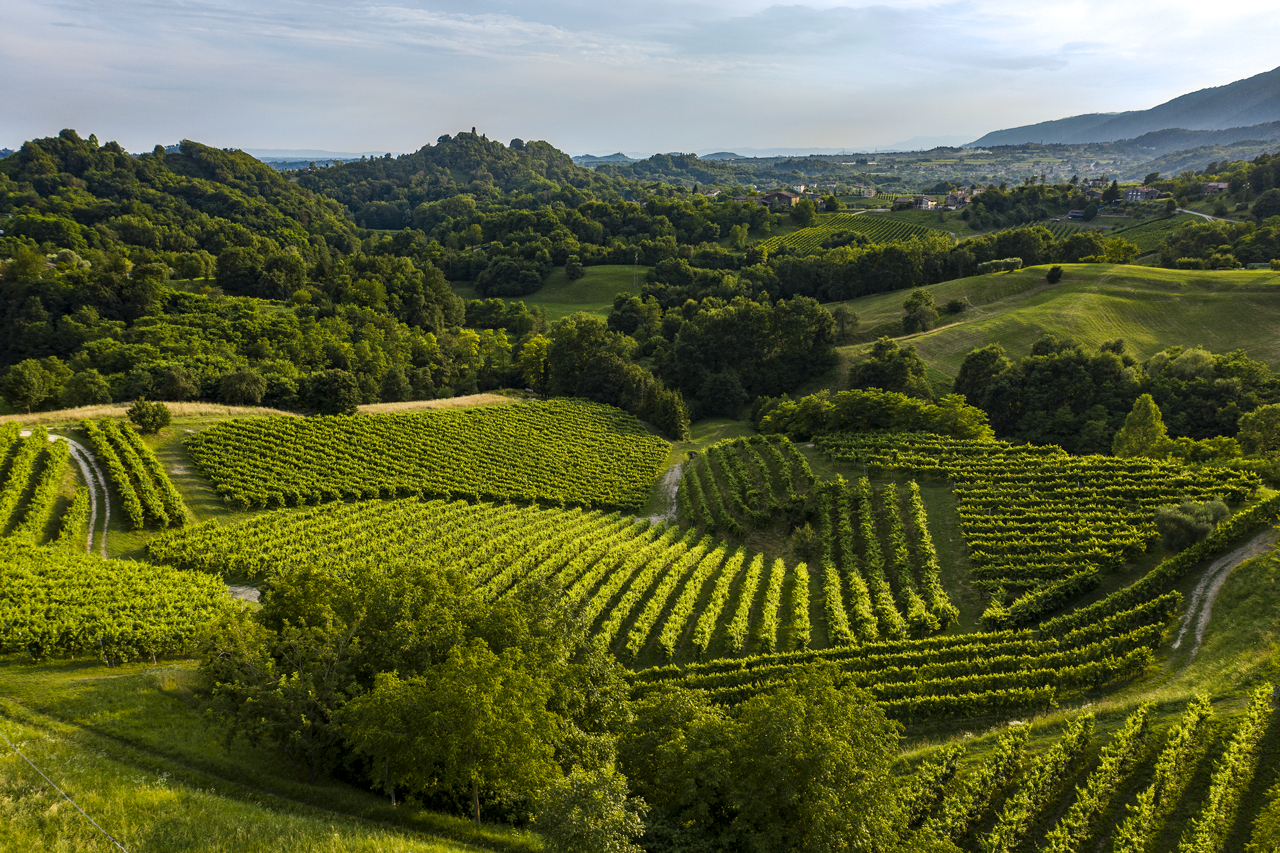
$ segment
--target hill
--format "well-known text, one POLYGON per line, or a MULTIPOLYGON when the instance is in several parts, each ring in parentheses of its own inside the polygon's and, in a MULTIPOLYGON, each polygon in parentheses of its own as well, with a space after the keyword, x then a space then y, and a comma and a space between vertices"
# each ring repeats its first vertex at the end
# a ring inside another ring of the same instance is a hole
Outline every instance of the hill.
MULTIPOLYGON (((1070 337, 1090 347, 1122 337, 1133 355, 1142 360, 1167 347, 1202 345, 1215 353, 1243 349, 1252 358, 1280 368, 1280 345, 1272 331, 1280 321, 1280 275, 1266 272, 1206 271, 1177 271, 1144 267, 1082 264, 1064 265, 1065 275, 1058 285, 1046 284, 1045 267, 967 278, 928 287, 940 305, 957 298, 969 305, 957 321, 932 331, 906 337, 930 367, 949 379, 955 376, 967 352, 994 342, 1003 345, 1011 358, 1023 357, 1045 332, 1070 337)), ((902 292, 867 297, 843 303, 859 314, 866 335, 894 334, 888 325, 902 318, 902 292)))
POLYGON ((970 144, 978 147, 1021 144, 1026 142, 1065 143, 1105 142, 1133 138, 1150 132, 1173 128, 1192 130, 1216 130, 1253 125, 1280 120, 1280 67, 1227 85, 1203 89, 1179 97, 1149 109, 1114 113, 1092 113, 991 132, 970 144))

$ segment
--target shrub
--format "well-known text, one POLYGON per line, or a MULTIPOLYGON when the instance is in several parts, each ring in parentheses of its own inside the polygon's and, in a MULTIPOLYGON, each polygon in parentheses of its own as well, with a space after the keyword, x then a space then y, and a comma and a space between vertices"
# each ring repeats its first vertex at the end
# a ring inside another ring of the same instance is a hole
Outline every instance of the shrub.
POLYGON ((1200 505, 1192 501, 1184 501, 1180 506, 1163 506, 1157 508, 1155 520, 1156 526, 1166 547, 1172 550, 1181 550, 1194 543, 1207 537, 1218 523, 1229 514, 1229 510, 1221 500, 1215 499, 1200 505))
POLYGON ((1056 284, 1063 278, 1063 267, 1055 265, 1049 269, 1046 276, 1046 280, 1051 284, 1056 284))
POLYGON ((149 401, 144 398, 140 398, 133 403, 127 411, 128 418, 140 431, 146 434, 154 434, 171 423, 171 412, 164 403, 156 401, 149 401))

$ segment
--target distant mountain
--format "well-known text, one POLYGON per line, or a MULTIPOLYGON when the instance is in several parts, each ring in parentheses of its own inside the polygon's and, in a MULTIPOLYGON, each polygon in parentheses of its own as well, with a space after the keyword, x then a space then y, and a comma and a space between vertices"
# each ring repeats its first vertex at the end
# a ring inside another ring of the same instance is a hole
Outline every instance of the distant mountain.
POLYGON ((703 155, 699 159, 710 160, 730 160, 743 159, 742 155, 730 152, 722 151, 703 155))
POLYGON ((1280 67, 1227 85, 1204 89, 1184 95, 1150 109, 1117 113, 1093 113, 992 132, 969 144, 978 147, 1021 144, 1028 142, 1065 143, 1108 142, 1135 138, 1151 132, 1169 129, 1200 130, 1220 130, 1280 121, 1280 67))
POLYGON ((592 167, 605 163, 624 163, 635 162, 636 158, 629 157, 621 152, 616 153, 604 156, 586 155, 576 155, 572 157, 573 162, 581 166, 592 167))
POLYGON ((12 154, 17 153, 13 150, 8 148, 0 148, 0 159, 2 159, 12 155, 12 154))
POLYGON ((402 152, 388 152, 384 151, 355 153, 349 152, 337 152, 313 149, 254 149, 249 148, 240 150, 265 162, 273 160, 357 160, 364 156, 371 157, 383 157, 387 152, 395 156, 402 152))

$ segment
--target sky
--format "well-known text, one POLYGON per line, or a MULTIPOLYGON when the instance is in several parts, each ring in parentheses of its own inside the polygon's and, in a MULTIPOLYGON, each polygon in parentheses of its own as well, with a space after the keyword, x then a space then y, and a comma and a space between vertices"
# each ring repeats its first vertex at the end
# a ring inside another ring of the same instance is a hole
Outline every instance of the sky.
POLYGON ((1195 89, 1221 85, 1280 66, 1280 19, 1267 2, 1222 2, 1099 0, 869 3, 828 0, 782 5, 752 0, 693 0, 645 2, 566 0, 387 0, 380 2, 313 0, 3 0, 0 48, 0 148, 70 128, 141 151, 187 138, 223 148, 403 152, 472 126, 494 139, 543 139, 570 153, 693 151, 780 147, 873 150, 918 137, 977 138, 988 131, 1083 113, 1144 109, 1195 89))

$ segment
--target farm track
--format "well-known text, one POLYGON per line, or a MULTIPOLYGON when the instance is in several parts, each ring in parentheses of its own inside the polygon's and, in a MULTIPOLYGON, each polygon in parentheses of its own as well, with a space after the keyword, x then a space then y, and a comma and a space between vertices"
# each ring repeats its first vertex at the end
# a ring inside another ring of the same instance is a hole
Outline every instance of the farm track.
POLYGON ((676 496, 685 463, 677 463, 669 468, 665 473, 659 485, 659 493, 663 500, 664 511, 660 514, 649 516, 648 519, 651 523, 672 522, 676 521, 676 496))
POLYGON ((1271 528, 1260 533, 1244 545, 1221 557, 1210 565, 1194 589, 1177 636, 1171 648, 1179 649, 1195 618, 1195 637, 1188 659, 1193 659, 1201 645, 1211 617, 1213 605, 1222 587, 1234 569, 1248 559, 1263 554, 1275 546, 1277 537, 1275 528, 1271 528))
MULTIPOLYGON (((92 541, 97 524, 98 508, 97 492, 101 489, 104 507, 102 531, 100 541, 100 552, 103 557, 107 557, 107 531, 110 520, 110 499, 106 478, 99 466, 92 452, 76 441, 65 436, 50 433, 48 437, 51 442, 59 439, 67 441, 77 465, 88 489, 90 504, 88 531, 86 541, 86 551, 91 554, 93 550, 92 541)), ((25 430, 19 434, 25 438, 31 434, 31 430, 25 430)))

